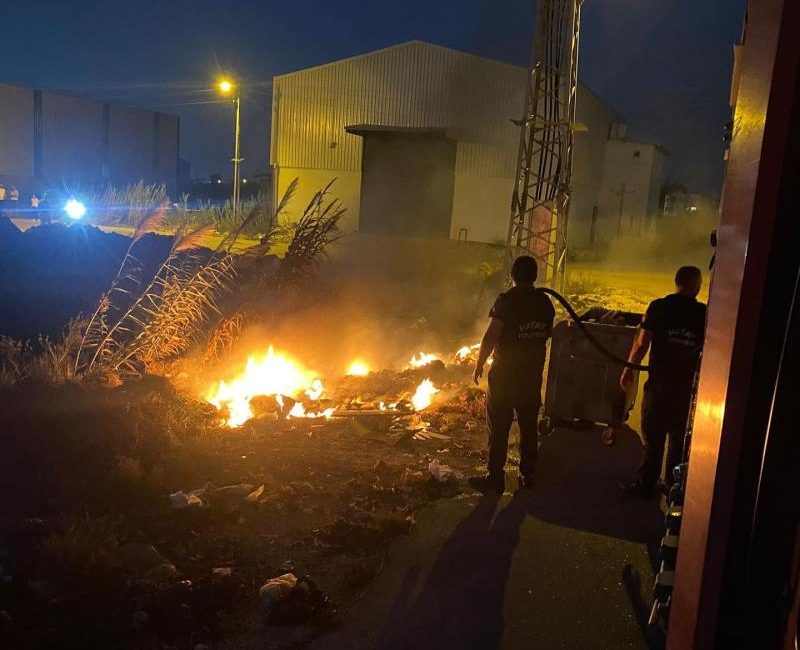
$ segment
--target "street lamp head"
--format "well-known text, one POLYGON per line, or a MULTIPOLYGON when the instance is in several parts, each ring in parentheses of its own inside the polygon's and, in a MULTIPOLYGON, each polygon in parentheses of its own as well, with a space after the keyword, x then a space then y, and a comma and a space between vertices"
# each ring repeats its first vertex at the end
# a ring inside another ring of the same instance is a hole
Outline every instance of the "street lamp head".
POLYGON ((221 93, 225 94, 229 94, 234 90, 235 86, 229 79, 223 79, 218 82, 218 88, 221 93))

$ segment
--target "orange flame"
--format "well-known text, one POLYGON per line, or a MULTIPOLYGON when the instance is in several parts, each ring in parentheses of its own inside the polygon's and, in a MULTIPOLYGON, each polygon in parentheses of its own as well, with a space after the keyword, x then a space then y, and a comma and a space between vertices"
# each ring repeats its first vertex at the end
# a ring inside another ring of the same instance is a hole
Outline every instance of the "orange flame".
POLYGON ((435 361, 439 359, 438 355, 421 352, 419 354, 412 357, 409 362, 408 367, 414 369, 426 366, 435 361))
POLYGON ((218 409, 227 411, 227 416, 223 423, 230 427, 239 427, 254 416, 250 403, 253 398, 259 396, 284 396, 294 397, 304 392, 313 400, 319 399, 324 389, 321 381, 298 362, 286 355, 276 352, 271 345, 266 355, 260 358, 253 356, 249 357, 244 372, 228 382, 221 381, 207 392, 206 399, 218 409))
POLYGON ((359 376, 359 377, 368 375, 370 371, 369 367, 364 361, 357 359, 352 362, 349 367, 346 373, 347 376, 359 376))
POLYGON ((420 383, 411 399, 413 405, 416 411, 420 411, 425 409, 431 405, 433 395, 440 392, 428 377, 420 383))

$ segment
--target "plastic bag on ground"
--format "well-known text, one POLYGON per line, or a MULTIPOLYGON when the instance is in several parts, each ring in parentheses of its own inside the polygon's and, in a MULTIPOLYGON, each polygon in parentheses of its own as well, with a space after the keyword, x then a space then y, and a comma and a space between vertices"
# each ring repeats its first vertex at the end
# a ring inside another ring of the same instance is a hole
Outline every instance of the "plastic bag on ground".
POLYGON ((434 459, 428 464, 428 469, 432 477, 439 482, 445 482, 454 479, 461 478, 461 475, 448 465, 440 463, 439 459, 434 459))

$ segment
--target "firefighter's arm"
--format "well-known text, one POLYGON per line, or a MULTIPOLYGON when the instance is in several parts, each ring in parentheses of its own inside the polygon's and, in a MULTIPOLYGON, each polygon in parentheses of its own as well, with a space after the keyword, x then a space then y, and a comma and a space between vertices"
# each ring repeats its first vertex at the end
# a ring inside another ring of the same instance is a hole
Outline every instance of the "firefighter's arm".
POLYGON ((473 381, 478 384, 482 376, 484 366, 488 358, 494 350, 500 338, 503 325, 502 321, 498 318, 492 317, 482 339, 478 357, 473 374, 473 381))
MULTIPOLYGON (((645 329, 640 329, 639 334, 632 346, 628 358, 628 363, 640 364, 648 352, 650 347, 653 336, 652 332, 645 329)), ((630 367, 625 367, 620 378, 620 385, 622 389, 627 391, 633 380, 633 371, 630 367)))

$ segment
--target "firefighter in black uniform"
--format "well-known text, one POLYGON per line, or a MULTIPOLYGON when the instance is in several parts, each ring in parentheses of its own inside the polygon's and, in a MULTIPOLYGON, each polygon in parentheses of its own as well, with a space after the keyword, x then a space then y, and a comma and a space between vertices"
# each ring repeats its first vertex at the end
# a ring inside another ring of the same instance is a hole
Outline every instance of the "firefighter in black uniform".
MULTIPOLYGON (((644 498, 651 498, 655 495, 666 444, 667 454, 665 482, 668 487, 674 482, 672 469, 682 461, 683 443, 690 407, 694 380, 704 339, 706 305, 697 299, 702 283, 702 273, 698 267, 687 266, 679 268, 675 277, 676 292, 652 302, 646 312, 639 335, 632 347, 629 357, 630 362, 639 364, 650 349, 649 377, 644 387, 642 410, 642 429, 644 437, 644 458, 635 481, 620 486, 627 493, 644 498)), ((632 382, 632 370, 626 367, 619 380, 623 390, 628 390, 632 382)))
POLYGON ((469 483, 481 492, 503 494, 505 487, 504 468, 506 464, 509 432, 516 412, 520 430, 520 451, 519 484, 523 489, 533 487, 535 465, 538 449, 538 414, 541 404, 541 389, 547 339, 551 336, 555 311, 548 297, 533 286, 538 274, 537 262, 532 256, 521 256, 514 261, 510 272, 513 288, 499 295, 489 314, 491 320, 483 337, 473 376, 476 385, 482 376, 484 365, 490 355, 494 352, 493 362, 488 376, 487 419, 489 434, 488 475, 470 478, 469 483))

